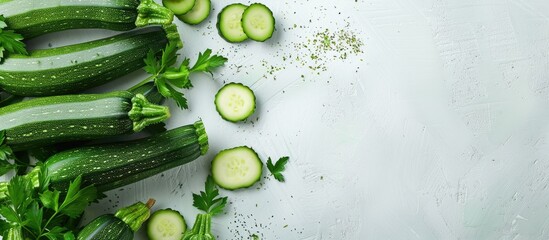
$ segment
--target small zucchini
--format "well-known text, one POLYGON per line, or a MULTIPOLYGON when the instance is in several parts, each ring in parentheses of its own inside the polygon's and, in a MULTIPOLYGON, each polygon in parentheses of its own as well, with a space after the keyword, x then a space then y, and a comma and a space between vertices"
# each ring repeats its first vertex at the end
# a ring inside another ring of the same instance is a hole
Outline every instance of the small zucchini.
POLYGON ((135 95, 126 91, 119 91, 111 93, 97 94, 65 95, 32 99, 0 108, 0 130, 5 132, 6 144, 16 151, 36 148, 63 142, 97 139, 138 132, 149 125, 164 121, 170 116, 169 109, 164 106, 152 104, 141 94, 135 95))
POLYGON ((102 215, 96 218, 89 223, 78 233, 77 240, 134 240, 134 234, 150 216, 150 209, 154 204, 155 200, 151 199, 146 204, 139 202, 127 207, 121 209, 116 212, 116 214, 108 214, 102 215))
POLYGON ((103 84, 117 78, 139 69, 145 66, 144 59, 150 50, 158 53, 170 42, 182 46, 175 24, 166 27, 154 26, 141 28, 115 36, 103 39, 67 46, 49 49, 30 51, 28 56, 14 54, 5 59, 0 66, 0 88, 9 93, 20 96, 48 96, 74 93, 103 84))
POLYGON ((130 30, 134 28, 152 24, 167 25, 173 21, 174 14, 168 9, 157 4, 152 0, 86 0, 70 1, 48 0, 4 0, 0 2, 0 15, 4 16, 9 29, 13 30, 27 39, 39 36, 48 33, 71 29, 94 28, 98 28, 122 31, 130 30))

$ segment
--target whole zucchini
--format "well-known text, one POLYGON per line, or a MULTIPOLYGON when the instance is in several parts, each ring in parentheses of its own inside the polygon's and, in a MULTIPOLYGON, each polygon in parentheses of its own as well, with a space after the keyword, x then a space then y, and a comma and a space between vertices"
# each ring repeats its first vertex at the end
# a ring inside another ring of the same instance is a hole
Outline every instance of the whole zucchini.
POLYGON ((77 92, 100 85, 139 69, 145 65, 143 60, 149 51, 160 52, 170 42, 181 45, 176 26, 172 25, 166 27, 154 26, 141 28, 112 37, 73 45, 49 49, 30 51, 28 56, 13 54, 0 65, 0 88, 9 93, 20 96, 50 96, 77 92))
MULTIPOLYGON (((32 179, 35 187, 39 186, 39 172, 45 171, 50 179, 50 186, 57 190, 64 191, 68 189, 69 183, 81 174, 84 186, 93 184, 100 191, 107 191, 136 182, 172 168, 191 162, 208 151, 208 138, 202 121, 198 121, 193 124, 180 127, 147 138, 117 143, 103 144, 76 148, 60 152, 48 158, 43 166, 46 170, 36 167, 25 176, 32 179)), ((6 198, 8 182, 0 182, 0 202, 6 198)))
POLYGON ((205 154, 208 148, 208 139, 202 122, 198 121, 192 125, 187 125, 145 138, 126 142, 77 148, 58 153, 48 158, 45 164, 51 184, 55 189, 64 190, 68 188, 70 182, 81 174, 85 185, 93 184, 100 191, 106 191, 130 184, 157 174, 164 171, 190 162, 205 154))
POLYGON ((121 209, 116 212, 116 214, 107 214, 99 216, 86 225, 79 233, 76 239, 79 240, 134 240, 134 234, 150 216, 150 209, 154 203, 154 200, 150 199, 146 204, 139 202, 127 207, 121 209))
POLYGON ((113 93, 70 95, 37 98, 0 108, 0 131, 5 131, 5 144, 9 146, 16 151, 41 147, 62 142, 96 139, 138 132, 149 125, 164 121, 170 116, 169 109, 164 106, 152 104, 141 94, 136 95, 126 91, 118 91, 113 93))
POLYGON ((168 9, 157 4, 152 0, 5 0, 0 2, 0 15, 4 16, 9 29, 13 30, 27 39, 42 35, 48 33, 70 29, 93 28, 99 28, 122 31, 130 30, 134 28, 152 24, 158 24, 165 25, 170 24, 173 20, 173 13, 168 9))

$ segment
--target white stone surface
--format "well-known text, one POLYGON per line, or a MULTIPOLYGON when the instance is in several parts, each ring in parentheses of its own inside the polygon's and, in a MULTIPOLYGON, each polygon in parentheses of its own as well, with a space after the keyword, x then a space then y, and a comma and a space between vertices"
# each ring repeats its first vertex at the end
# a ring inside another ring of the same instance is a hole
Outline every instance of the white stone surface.
MULTIPOLYGON (((221 8, 234 1, 214 1, 214 13, 205 24, 193 27, 178 23, 185 47, 180 53, 194 60, 198 52, 210 48, 230 58, 228 65, 216 72, 214 80, 206 75, 193 76, 194 89, 186 92, 191 110, 179 111, 173 103, 169 127, 176 127, 203 118, 209 134, 211 149, 207 155, 192 163, 119 190, 108 192, 109 198, 89 208, 87 219, 151 197, 157 198, 157 208, 173 208, 181 211, 190 225, 198 211, 192 207, 191 193, 202 190, 211 159, 221 149, 242 145, 253 146, 265 161, 268 157, 292 156, 286 172, 287 183, 264 179, 252 189, 220 192, 230 198, 226 214, 213 219, 213 231, 221 239, 247 239, 254 233, 268 240, 323 239, 549 239, 549 188, 549 0, 298 0, 260 1, 272 8, 277 21, 277 31, 274 38, 266 43, 247 42, 240 44, 227 44, 217 34, 215 16, 221 8), (310 53, 294 46, 326 28, 334 32, 343 29, 354 33, 364 42, 363 53, 340 60, 324 55, 326 71, 313 71, 295 61, 281 58, 290 54, 310 58, 310 53), (223 121, 214 110, 213 97, 222 84, 231 81, 246 83, 257 93, 259 107, 253 123, 234 124, 223 121), (285 68, 270 73, 270 66, 285 68)), ((52 35, 35 41, 36 45, 51 46, 103 36, 107 32, 86 30, 52 35)), ((95 90, 100 91, 126 88, 146 76, 142 71, 95 90)), ((141 231, 137 239, 146 239, 141 231)))

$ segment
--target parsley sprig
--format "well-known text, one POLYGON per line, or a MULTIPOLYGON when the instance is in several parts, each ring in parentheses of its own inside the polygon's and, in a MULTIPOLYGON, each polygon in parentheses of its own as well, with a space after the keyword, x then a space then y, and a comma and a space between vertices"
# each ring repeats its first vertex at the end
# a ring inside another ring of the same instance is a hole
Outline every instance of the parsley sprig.
POLYGON ((204 214, 198 214, 192 228, 184 233, 182 240, 207 239, 211 239, 215 240, 215 238, 211 231, 211 220, 212 216, 219 214, 222 212, 227 202, 227 197, 219 197, 219 192, 215 183, 212 177, 208 175, 205 185, 205 191, 201 191, 200 194, 193 194, 193 206, 207 213, 204 214))
POLYGON ((8 27, 5 21, 4 16, 0 15, 0 63, 4 57, 4 52, 15 54, 21 54, 28 55, 25 45, 22 41, 23 39, 22 35, 16 33, 12 30, 5 29, 8 27))
POLYGON ((219 192, 215 183, 212 177, 208 175, 205 185, 205 191, 201 191, 200 194, 193 194, 193 206, 213 216, 218 214, 222 212, 227 202, 228 197, 219 197, 219 192))
POLYGON ((51 191, 49 188, 49 180, 45 169, 41 168, 38 179, 38 186, 36 189, 33 183, 33 178, 28 176, 16 176, 12 178, 8 186, 7 201, 3 202, 0 208, 0 214, 4 219, 0 220, 0 235, 5 237, 9 234, 14 234, 21 237, 21 239, 75 239, 73 232, 68 227, 67 222, 78 218, 84 211, 87 206, 98 198, 98 193, 96 188, 92 186, 81 188, 82 178, 80 176, 70 183, 67 193, 62 194, 57 190, 51 191))
POLYGON ((188 108, 187 100, 184 95, 179 89, 188 89, 193 87, 190 78, 191 73, 204 72, 209 73, 213 75, 212 70, 217 67, 223 66, 227 60, 227 58, 217 55, 212 55, 212 50, 208 49, 204 52, 199 54, 197 61, 192 67, 189 66, 190 62, 190 58, 185 58, 178 67, 174 67, 177 60, 177 44, 169 43, 158 58, 151 49, 144 60, 145 64, 144 70, 152 75, 131 89, 132 90, 149 82, 154 82, 158 90, 164 97, 174 99, 178 106, 184 109, 188 108))
POLYGON ((281 157, 274 165, 270 157, 267 162, 267 167, 268 169, 274 177, 274 178, 280 182, 284 182, 285 180, 284 175, 283 177, 282 172, 285 170, 285 166, 289 160, 289 157, 285 156, 286 157, 281 157))

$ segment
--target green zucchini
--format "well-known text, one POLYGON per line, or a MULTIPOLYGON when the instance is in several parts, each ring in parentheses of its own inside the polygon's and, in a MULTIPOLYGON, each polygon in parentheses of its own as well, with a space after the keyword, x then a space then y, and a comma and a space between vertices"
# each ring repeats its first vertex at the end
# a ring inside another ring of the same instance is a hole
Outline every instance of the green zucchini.
POLYGON ((119 91, 111 93, 97 94, 65 95, 32 99, 0 108, 0 130, 5 131, 6 144, 16 151, 41 147, 63 142, 97 139, 138 132, 147 126, 164 121, 170 116, 169 109, 164 106, 152 104, 141 94, 135 95, 126 91, 119 91))
MULTIPOLYGON (((67 191, 70 182, 82 175, 83 185, 93 185, 100 191, 104 192, 136 182, 167 170, 190 162, 205 154, 209 148, 207 135, 202 121, 198 121, 193 124, 180 127, 147 138, 117 143, 112 143, 81 147, 60 152, 48 158, 43 166, 36 167, 24 177, 31 178, 35 187, 39 184, 38 176, 41 171, 45 171, 50 179, 50 186, 61 191, 67 191)), ((0 202, 6 199, 7 188, 9 183, 0 181, 0 202)))
POLYGON ((154 203, 154 200, 150 199, 146 204, 139 202, 132 205, 121 209, 116 212, 116 214, 107 214, 99 216, 93 220, 80 231, 76 239, 79 240, 134 240, 134 234, 150 216, 150 209, 154 203))
POLYGON ((20 96, 47 96, 73 93, 97 86, 139 69, 145 66, 144 59, 150 49, 158 54, 170 41, 181 47, 181 43, 175 24, 164 27, 154 26, 141 28, 112 37, 58 48, 31 51, 29 56, 12 54, 0 66, 0 88, 9 93, 20 96))
POLYGON ((100 191, 106 191, 130 184, 157 174, 164 171, 190 162, 205 154, 208 148, 207 137, 202 121, 198 121, 194 124, 177 128, 146 138, 120 143, 99 145, 72 149, 55 154, 47 160, 45 166, 51 179, 51 186, 59 190, 66 190, 73 179, 82 174, 84 185, 93 184, 100 191))
POLYGON ((100 28, 121 31, 126 31, 134 28, 152 24, 167 25, 173 21, 174 14, 168 9, 157 4, 152 0, 80 0, 76 1, 44 0, 5 0, 0 2, 0 15, 3 15, 8 28, 22 35, 27 39, 39 36, 48 33, 71 29, 92 28, 100 28))

